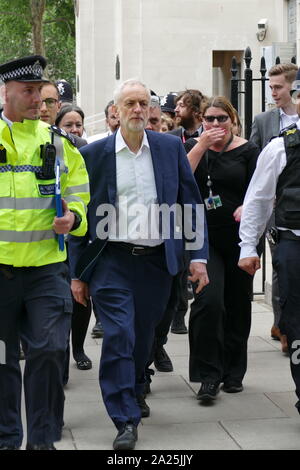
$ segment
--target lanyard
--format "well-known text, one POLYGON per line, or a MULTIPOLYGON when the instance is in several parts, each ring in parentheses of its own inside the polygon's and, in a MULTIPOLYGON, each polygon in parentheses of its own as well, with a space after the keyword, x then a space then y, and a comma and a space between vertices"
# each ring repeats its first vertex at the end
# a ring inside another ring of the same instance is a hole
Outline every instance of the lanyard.
POLYGON ((230 145, 233 140, 233 134, 231 134, 231 136, 229 140, 225 145, 221 151, 219 152, 214 160, 209 163, 211 163, 209 166, 208 151, 206 151, 205 156, 207 167, 208 174, 207 178, 207 182, 206 185, 208 186, 209 190, 209 197, 212 197, 212 186, 213 184, 210 175, 217 159, 218 158, 225 153, 225 152, 230 145))

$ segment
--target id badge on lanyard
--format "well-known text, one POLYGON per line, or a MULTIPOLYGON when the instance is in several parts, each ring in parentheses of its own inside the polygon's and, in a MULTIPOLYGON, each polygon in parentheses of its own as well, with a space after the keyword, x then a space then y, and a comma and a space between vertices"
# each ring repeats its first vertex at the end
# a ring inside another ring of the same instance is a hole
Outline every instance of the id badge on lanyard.
POLYGON ((220 195, 213 195, 211 187, 212 185, 212 183, 209 174, 208 177, 207 185, 209 188, 209 194, 208 198, 204 199, 204 202, 207 210, 217 209, 217 208, 222 206, 222 203, 220 195))
MULTIPOLYGON (((206 160, 207 164, 208 176, 207 182, 206 184, 209 189, 209 194, 208 198, 204 199, 204 202, 207 210, 218 209, 216 208, 222 207, 222 201, 220 195, 214 195, 212 189, 212 187, 213 183, 212 183, 210 175, 213 165, 209 166, 208 158, 208 154, 206 151, 206 160)), ((222 151, 218 154, 217 158, 218 158, 224 153, 231 143, 233 139, 233 135, 231 135, 231 137, 227 143, 224 147, 222 151)))

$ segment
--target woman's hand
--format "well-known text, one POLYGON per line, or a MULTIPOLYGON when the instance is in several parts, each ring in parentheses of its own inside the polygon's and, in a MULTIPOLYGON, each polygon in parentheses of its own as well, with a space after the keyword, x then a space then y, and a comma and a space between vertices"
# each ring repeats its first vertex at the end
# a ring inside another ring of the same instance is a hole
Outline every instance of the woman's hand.
POLYGON ((240 222, 242 214, 242 210, 243 206, 242 205, 240 206, 234 211, 233 216, 236 222, 240 222))

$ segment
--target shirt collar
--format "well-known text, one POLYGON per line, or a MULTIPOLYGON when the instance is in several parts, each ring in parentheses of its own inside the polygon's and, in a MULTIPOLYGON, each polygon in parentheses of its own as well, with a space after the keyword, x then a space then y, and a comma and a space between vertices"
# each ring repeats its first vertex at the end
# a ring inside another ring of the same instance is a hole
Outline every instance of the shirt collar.
POLYGON ((292 115, 288 115, 284 112, 282 108, 279 108, 281 118, 283 116, 297 116, 297 111, 296 113, 292 115))
POLYGON ((13 123, 13 122, 8 119, 4 114, 4 112, 2 112, 1 116, 2 120, 3 120, 7 123, 9 127, 12 127, 13 123))
MULTIPOLYGON (((120 152, 121 150, 126 149, 130 152, 132 153, 131 151, 124 140, 122 135, 121 132, 120 128, 119 128, 116 134, 115 149, 116 153, 120 152)), ((150 148, 146 132, 144 130, 143 140, 140 148, 138 152, 139 154, 141 150, 142 150, 144 146, 148 147, 150 150, 150 148)))

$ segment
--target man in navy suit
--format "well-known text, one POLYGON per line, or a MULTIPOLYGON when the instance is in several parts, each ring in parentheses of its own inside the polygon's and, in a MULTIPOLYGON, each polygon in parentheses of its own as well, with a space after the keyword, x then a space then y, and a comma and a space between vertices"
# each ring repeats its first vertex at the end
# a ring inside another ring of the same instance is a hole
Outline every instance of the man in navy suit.
POLYGON ((105 405, 110 416, 119 431, 112 447, 116 450, 133 450, 137 439, 137 427, 141 417, 148 417, 151 411, 144 400, 145 368, 153 341, 155 327, 163 315, 170 293, 172 278, 182 267, 185 244, 188 240, 191 257, 190 272, 191 282, 198 282, 198 293, 208 282, 206 263, 208 252, 204 218, 201 198, 180 139, 176 137, 145 130, 149 116, 150 94, 146 86, 136 80, 126 80, 116 91, 114 100, 120 120, 120 129, 113 135, 82 148, 90 178, 91 200, 88 210, 89 232, 77 242, 73 236, 69 242, 72 277, 76 271, 80 279, 72 281, 72 290, 76 300, 84 304, 90 294, 99 311, 104 330, 100 371, 100 384, 105 405), (159 216, 157 207, 165 210, 177 204, 176 213, 166 225, 166 212, 159 216), (99 249, 91 259, 87 256, 96 245, 99 249), (79 270, 74 267, 87 263, 84 269, 79 270), (89 246, 89 240, 96 240, 89 246))

